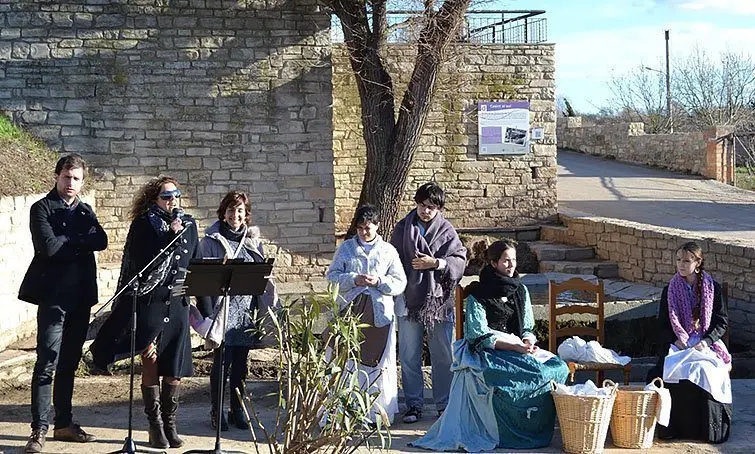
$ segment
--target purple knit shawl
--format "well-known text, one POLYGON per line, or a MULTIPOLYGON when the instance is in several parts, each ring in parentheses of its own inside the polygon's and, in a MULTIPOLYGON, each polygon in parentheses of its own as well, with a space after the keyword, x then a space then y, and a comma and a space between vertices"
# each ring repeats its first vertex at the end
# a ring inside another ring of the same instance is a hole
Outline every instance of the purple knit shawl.
POLYGON ((431 326, 437 322, 446 320, 454 302, 454 290, 463 275, 466 259, 466 251, 451 223, 438 213, 428 226, 424 237, 416 224, 417 219, 416 210, 413 210, 395 227, 391 242, 398 249, 407 278, 407 285, 404 293, 409 319, 431 326), (410 264, 417 252, 446 260, 446 270, 414 270, 410 264))
MULTIPOLYGON (((693 311, 698 303, 690 295, 685 278, 677 272, 668 284, 668 305, 669 317, 672 329, 677 338, 686 345, 691 336, 695 335, 700 338, 704 337, 710 326, 712 316, 714 293, 714 281, 709 273, 702 271, 697 279, 702 279, 702 286, 700 306, 700 322, 696 327, 693 318, 693 311)), ((730 362, 730 355, 717 342, 710 346, 725 363, 730 362)))

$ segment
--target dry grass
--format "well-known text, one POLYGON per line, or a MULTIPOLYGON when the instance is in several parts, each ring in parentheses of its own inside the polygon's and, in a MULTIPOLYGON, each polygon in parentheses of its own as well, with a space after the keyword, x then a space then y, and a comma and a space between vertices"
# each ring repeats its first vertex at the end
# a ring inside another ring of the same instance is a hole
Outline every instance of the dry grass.
POLYGON ((55 163, 59 157, 58 153, 51 150, 42 142, 16 126, 4 115, 0 115, 0 157, 2 164, 0 168, 0 196, 13 196, 47 192, 54 184, 53 174, 55 163))
POLYGON ((735 177, 736 185, 739 188, 749 190, 755 190, 755 173, 750 174, 745 166, 741 166, 736 168, 736 173, 735 177))

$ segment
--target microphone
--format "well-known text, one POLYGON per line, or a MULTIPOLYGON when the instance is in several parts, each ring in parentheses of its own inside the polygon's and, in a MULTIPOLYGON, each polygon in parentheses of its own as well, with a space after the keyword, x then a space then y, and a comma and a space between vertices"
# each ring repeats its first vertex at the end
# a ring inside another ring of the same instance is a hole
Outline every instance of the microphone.
POLYGON ((176 219, 180 220, 183 226, 191 225, 193 223, 190 221, 185 221, 184 222, 183 217, 185 213, 183 209, 179 207, 173 209, 171 213, 172 215, 172 220, 176 220, 176 219))
POLYGON ((184 211, 182 208, 178 207, 172 210, 172 220, 182 220, 182 219, 184 215, 184 211))

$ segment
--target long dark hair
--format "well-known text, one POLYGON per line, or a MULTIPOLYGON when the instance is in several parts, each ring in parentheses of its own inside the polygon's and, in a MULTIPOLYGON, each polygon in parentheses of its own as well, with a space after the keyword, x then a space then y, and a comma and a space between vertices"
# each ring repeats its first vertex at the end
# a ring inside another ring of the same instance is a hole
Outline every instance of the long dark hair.
POLYGON ((150 206, 156 201, 164 185, 168 183, 172 183, 178 187, 178 183, 176 179, 167 175, 163 175, 151 180, 139 189, 132 202, 129 212, 129 220, 134 220, 149 210, 150 206))

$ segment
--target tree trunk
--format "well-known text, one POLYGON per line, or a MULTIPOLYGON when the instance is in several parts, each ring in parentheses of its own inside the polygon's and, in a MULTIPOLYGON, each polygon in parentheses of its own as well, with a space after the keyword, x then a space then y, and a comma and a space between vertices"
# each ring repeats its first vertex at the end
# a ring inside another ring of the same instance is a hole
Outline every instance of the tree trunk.
MULTIPOLYGON (((378 22, 377 33, 370 35, 366 14, 357 14, 356 8, 337 14, 343 26, 345 42, 349 52, 351 66, 355 74, 361 102, 364 137, 366 148, 366 167, 358 206, 368 203, 376 206, 381 214, 381 233, 388 240, 398 217, 398 209, 405 192, 407 179, 435 90, 438 73, 445 58, 445 50, 452 41, 468 7, 470 0, 447 0, 437 12, 427 12, 426 22, 418 41, 416 62, 396 120, 393 85, 380 54, 380 44, 384 41, 383 30, 384 19, 378 22)), ((356 226, 353 218, 347 236, 355 235, 356 226)))

